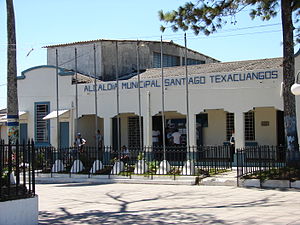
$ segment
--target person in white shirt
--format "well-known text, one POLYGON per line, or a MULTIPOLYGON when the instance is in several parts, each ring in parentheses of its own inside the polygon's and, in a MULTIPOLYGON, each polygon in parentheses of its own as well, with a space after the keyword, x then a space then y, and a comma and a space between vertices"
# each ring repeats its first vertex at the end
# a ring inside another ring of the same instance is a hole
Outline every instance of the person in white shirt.
POLYGON ((83 138, 82 137, 80 133, 78 133, 76 138, 74 142, 74 146, 78 148, 81 153, 83 151, 83 147, 86 143, 86 140, 83 138))
POLYGON ((177 128, 174 133, 172 135, 173 139, 173 143, 176 145, 180 145, 181 143, 181 139, 180 141, 181 135, 178 130, 177 128))
POLYGON ((157 146, 159 143, 160 131, 156 129, 157 130, 153 130, 152 133, 152 138, 153 146, 157 146))

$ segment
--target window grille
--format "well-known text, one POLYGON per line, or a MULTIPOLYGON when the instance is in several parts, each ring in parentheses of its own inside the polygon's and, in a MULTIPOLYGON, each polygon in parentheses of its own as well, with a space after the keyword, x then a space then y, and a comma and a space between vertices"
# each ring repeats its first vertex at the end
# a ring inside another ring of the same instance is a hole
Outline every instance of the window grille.
POLYGON ((229 141, 233 131, 235 130, 234 125, 234 113, 227 113, 226 116, 226 140, 229 141))
POLYGON ((47 120, 43 120, 44 117, 48 114, 49 114, 49 105, 47 104, 36 104, 35 109, 36 115, 35 120, 36 126, 35 135, 37 144, 38 143, 49 143, 49 121, 47 120))
POLYGON ((253 111, 249 111, 249 112, 244 113, 244 117, 245 133, 245 141, 251 141, 255 140, 255 122, 254 113, 253 111))
POLYGON ((141 117, 142 136, 140 141, 140 137, 139 121, 139 117, 135 116, 137 117, 129 117, 128 120, 128 147, 138 147, 140 146, 140 142, 143 138, 143 121, 141 117))

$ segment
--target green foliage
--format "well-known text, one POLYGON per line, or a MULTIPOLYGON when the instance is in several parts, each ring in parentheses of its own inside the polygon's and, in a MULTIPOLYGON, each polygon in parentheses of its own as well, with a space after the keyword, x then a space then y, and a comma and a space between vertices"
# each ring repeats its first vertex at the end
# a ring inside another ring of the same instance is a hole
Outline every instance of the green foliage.
POLYGON ((255 172, 251 174, 246 175, 242 178, 247 179, 259 179, 263 181, 266 180, 292 180, 290 181, 300 180, 300 169, 298 168, 289 167, 286 167, 282 168, 272 168, 268 170, 265 171, 255 172))
POLYGON ((139 152, 138 157, 137 155, 137 160, 144 160, 144 153, 143 152, 139 152))
POLYGON ((227 169, 217 169, 211 168, 209 171, 209 175, 215 175, 228 172, 230 171, 227 169))
POLYGON ((4 169, 2 175, 2 177, 0 177, 2 185, 3 186, 7 186, 8 182, 8 175, 9 177, 8 170, 6 169, 4 169))
POLYGON ((210 170, 197 169, 195 175, 200 176, 208 177, 211 176, 223 173, 231 171, 228 169, 222 169, 216 168, 218 169, 212 168, 208 169, 210 170))
POLYGON ((171 175, 181 175, 181 170, 177 167, 173 166, 173 168, 172 166, 168 174, 171 175))
POLYGON ((159 162, 157 161, 151 161, 147 163, 148 165, 148 173, 150 174, 152 174, 150 173, 155 174, 159 167, 159 162))
MULTIPOLYGON (((164 12, 161 9, 158 13, 159 19, 167 24, 170 24, 170 28, 175 32, 179 29, 185 31, 189 29, 193 30, 196 35, 200 33, 207 35, 211 34, 222 28, 225 24, 229 22, 233 24, 237 23, 235 16, 237 14, 245 8, 250 9, 249 16, 253 19, 258 17, 264 21, 277 16, 280 9, 280 0, 195 0, 191 2, 187 2, 183 5, 177 8, 179 9, 168 12, 164 12)), ((300 12, 300 0, 291 0, 291 8, 294 13, 295 20, 294 21, 294 27, 299 22, 300 12)), ((295 36, 297 41, 300 42, 300 27, 294 29, 296 34, 295 36)), ((159 28, 162 32, 167 28, 163 25, 159 28)))

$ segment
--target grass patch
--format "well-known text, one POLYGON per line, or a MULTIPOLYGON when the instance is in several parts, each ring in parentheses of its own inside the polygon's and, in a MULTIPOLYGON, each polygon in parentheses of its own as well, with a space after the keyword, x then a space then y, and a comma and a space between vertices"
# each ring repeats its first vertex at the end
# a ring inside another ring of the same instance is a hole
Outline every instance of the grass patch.
POLYGON ((270 180, 289 180, 293 181, 300 180, 300 168, 289 167, 285 167, 283 168, 272 168, 269 170, 258 172, 254 172, 254 173, 243 176, 244 179, 251 179, 270 180))

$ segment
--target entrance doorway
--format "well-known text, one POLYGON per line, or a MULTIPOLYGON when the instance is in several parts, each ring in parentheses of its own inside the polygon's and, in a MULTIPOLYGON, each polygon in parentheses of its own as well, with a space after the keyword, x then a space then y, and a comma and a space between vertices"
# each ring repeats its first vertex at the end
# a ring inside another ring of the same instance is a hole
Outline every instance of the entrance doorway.
POLYGON ((69 122, 60 122, 60 147, 63 148, 68 148, 70 146, 69 143, 69 122))

